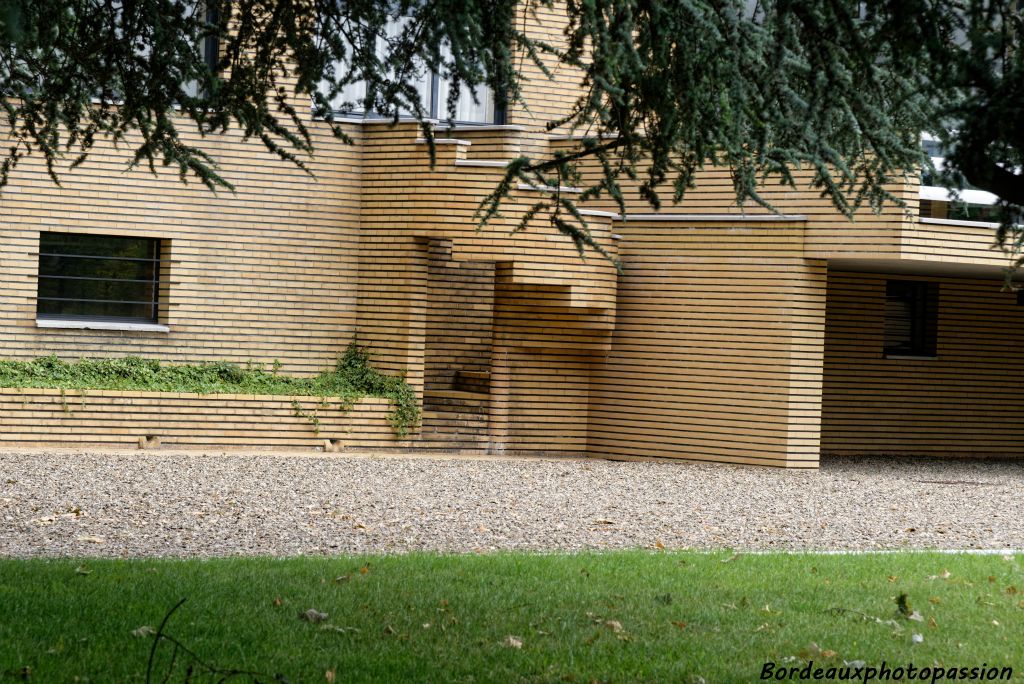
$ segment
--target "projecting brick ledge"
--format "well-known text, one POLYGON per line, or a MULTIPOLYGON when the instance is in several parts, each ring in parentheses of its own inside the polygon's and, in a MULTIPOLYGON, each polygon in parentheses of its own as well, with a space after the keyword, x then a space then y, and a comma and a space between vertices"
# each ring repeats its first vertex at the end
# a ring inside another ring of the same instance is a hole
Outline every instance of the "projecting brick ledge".
MULTIPOLYGON (((284 448, 311 448, 324 445, 325 440, 337 440, 342 448, 408 447, 409 442, 396 437, 387 419, 390 408, 385 398, 364 398, 347 412, 340 411, 337 400, 324 407, 318 397, 263 395, 205 395, 186 393, 91 390, 86 391, 30 388, 0 388, 0 446, 75 446, 138 447, 141 439, 158 438, 161 447, 284 448), (320 422, 318 431, 314 430, 312 415, 320 422), (304 415, 297 415, 295 401, 304 415)), ((157 442, 152 440, 146 443, 154 447, 157 442)))

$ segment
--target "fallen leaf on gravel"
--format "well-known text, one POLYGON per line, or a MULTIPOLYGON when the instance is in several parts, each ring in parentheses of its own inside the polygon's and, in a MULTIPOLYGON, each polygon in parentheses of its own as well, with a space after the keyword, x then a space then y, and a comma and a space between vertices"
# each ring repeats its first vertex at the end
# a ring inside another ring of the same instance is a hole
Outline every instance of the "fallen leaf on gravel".
POLYGON ((511 635, 506 637, 503 643, 506 646, 517 649, 522 649, 523 643, 521 639, 511 635))
POLYGON ((598 520, 594 520, 594 524, 608 525, 612 525, 616 524, 615 522, 610 520, 604 519, 596 519, 598 520))
POLYGON ((143 638, 155 634, 155 629, 148 625, 143 625, 131 631, 132 635, 138 638, 143 638))
POLYGON ((326 613, 321 612, 313 608, 311 608, 306 611, 299 614, 299 619, 314 623, 320 623, 327 619, 330 616, 326 613))
POLYGON ((103 544, 106 542, 103 538, 95 536, 81 536, 77 538, 78 541, 83 542, 98 544, 103 544))
POLYGON ((654 545, 656 549, 663 550, 666 548, 664 544, 659 540, 656 540, 654 545))

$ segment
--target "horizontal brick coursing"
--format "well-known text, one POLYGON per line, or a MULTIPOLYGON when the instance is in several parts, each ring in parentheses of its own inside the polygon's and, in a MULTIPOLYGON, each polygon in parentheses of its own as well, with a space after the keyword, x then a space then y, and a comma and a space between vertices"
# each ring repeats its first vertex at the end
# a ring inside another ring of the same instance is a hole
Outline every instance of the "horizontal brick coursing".
POLYGON ((140 437, 158 436, 161 447, 210 448, 214 447, 311 448, 323 446, 325 439, 339 440, 344 448, 392 448, 410 445, 408 441, 396 438, 386 418, 390 410, 386 399, 364 398, 348 411, 341 411, 336 401, 324 406, 319 398, 304 396, 201 395, 184 393, 107 391, 103 390, 81 391, 26 388, 0 388, 0 445, 11 444, 40 446, 73 444, 123 448, 137 446, 140 437), (318 433, 309 418, 297 415, 293 402, 297 402, 305 414, 315 413, 320 422, 318 433))

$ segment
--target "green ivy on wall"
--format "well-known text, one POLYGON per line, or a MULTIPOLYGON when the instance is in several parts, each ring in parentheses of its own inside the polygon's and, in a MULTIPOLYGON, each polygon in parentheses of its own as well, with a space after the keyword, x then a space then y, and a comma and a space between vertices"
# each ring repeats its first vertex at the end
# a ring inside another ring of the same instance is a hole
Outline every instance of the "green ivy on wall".
POLYGON ((419 423, 420 413, 415 392, 404 378, 386 375, 371 367, 367 350, 352 341, 333 369, 307 379, 278 374, 279 363, 270 372, 254 364, 242 365, 221 361, 192 364, 162 364, 157 360, 132 357, 65 361, 51 355, 30 361, 0 361, 0 388, 48 388, 64 390, 107 390, 184 392, 202 394, 239 394, 307 396, 339 401, 342 410, 348 410, 362 397, 379 397, 389 399, 392 409, 388 419, 398 437, 404 437, 419 423))

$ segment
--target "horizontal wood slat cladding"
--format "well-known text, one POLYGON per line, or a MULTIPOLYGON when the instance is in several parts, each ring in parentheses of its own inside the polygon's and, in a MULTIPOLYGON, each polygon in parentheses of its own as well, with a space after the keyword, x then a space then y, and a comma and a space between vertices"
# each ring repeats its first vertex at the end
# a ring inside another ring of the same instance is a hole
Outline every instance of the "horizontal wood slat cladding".
MULTIPOLYGON (((315 177, 268 154, 259 141, 245 141, 236 132, 201 139, 186 133, 186 142, 204 147, 220 162, 222 175, 236 185, 236 192, 212 192, 195 182, 183 185, 175 172, 159 168, 156 177, 145 168, 126 172, 125 146, 117 151, 101 141, 86 164, 74 171, 61 171, 62 186, 53 184, 39 155, 23 160, 0 195, 0 344, 5 358, 25 358, 53 354, 67 358, 135 355, 173 362, 216 360, 270 364, 279 359, 284 373, 311 375, 331 367, 352 336, 356 321, 360 172, 360 147, 335 140, 319 123, 311 126, 319 154, 310 164, 315 177), (161 305, 170 333, 37 328, 35 324, 38 234, 47 231, 163 238, 171 256, 165 300, 161 305)), ((350 132, 359 141, 359 128, 350 132)))
POLYGON ((362 399, 348 412, 339 411, 336 404, 325 408, 317 397, 252 396, 246 395, 206 395, 152 392, 126 392, 95 390, 84 392, 43 389, 0 389, 0 445, 96 445, 121 448, 136 448, 140 437, 159 436, 161 447, 182 447, 311 448, 322 446, 327 439, 339 440, 344 448, 366 449, 410 446, 410 442, 396 438, 387 420, 390 409, 386 400, 375 398, 362 399), (292 401, 297 401, 305 413, 316 413, 320 423, 317 435, 309 418, 296 415, 292 401))
POLYGON ((1017 305, 1015 293, 1001 292, 1002 281, 840 272, 830 272, 826 326, 821 452, 838 455, 899 454, 939 456, 1024 455, 1024 404, 1020 400, 1020 379, 1024 366, 1024 344, 1019 333, 1024 325, 1024 306, 1017 305), (923 280, 939 284, 937 359, 887 359, 882 356, 886 279, 923 280))
POLYGON ((609 355, 595 366, 589 397, 589 452, 611 457, 659 457, 796 467, 817 466, 826 275, 825 262, 803 259, 803 225, 794 224, 703 225, 629 222, 621 224, 623 271, 619 283, 619 307, 609 355))

